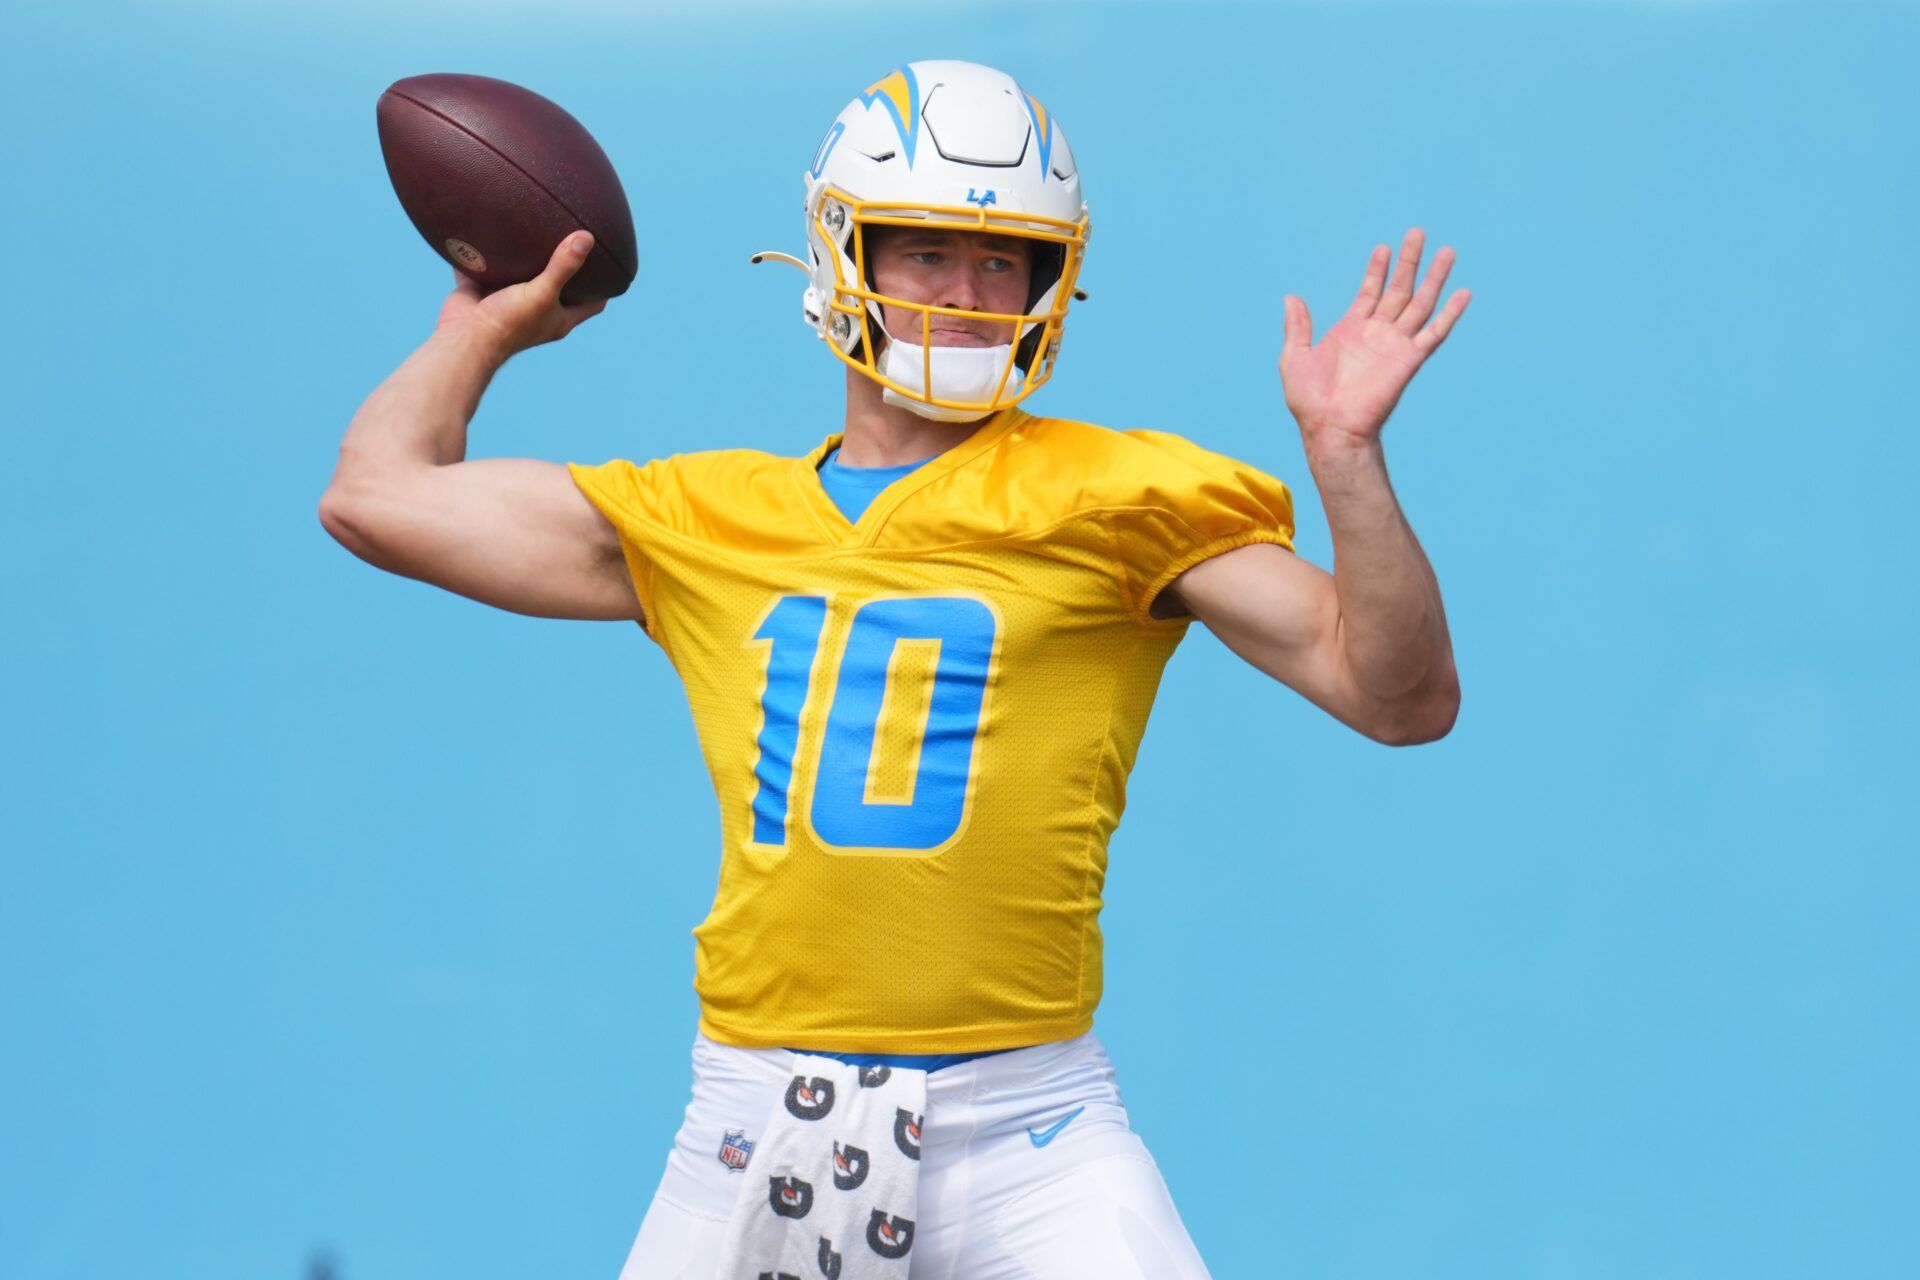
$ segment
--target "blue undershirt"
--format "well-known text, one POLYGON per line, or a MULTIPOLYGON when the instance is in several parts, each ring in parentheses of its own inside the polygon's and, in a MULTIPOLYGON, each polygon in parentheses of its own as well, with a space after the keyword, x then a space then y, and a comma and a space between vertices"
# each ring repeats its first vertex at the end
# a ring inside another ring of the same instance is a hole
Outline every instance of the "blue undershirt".
POLYGON ((885 467, 855 467, 846 465, 836 460, 840 448, 836 445, 825 457, 819 469, 823 488, 851 525, 856 523, 875 497, 894 481, 912 472, 932 459, 885 467))

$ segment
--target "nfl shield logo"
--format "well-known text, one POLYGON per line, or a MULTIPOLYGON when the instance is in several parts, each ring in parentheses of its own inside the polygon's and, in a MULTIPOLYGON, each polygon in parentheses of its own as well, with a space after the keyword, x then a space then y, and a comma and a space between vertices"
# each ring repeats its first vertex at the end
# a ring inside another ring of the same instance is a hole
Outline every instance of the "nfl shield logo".
POLYGON ((746 1167, 755 1144, 745 1138, 744 1130, 731 1129, 726 1131, 723 1141, 718 1153, 718 1159, 732 1171, 741 1171, 746 1167))

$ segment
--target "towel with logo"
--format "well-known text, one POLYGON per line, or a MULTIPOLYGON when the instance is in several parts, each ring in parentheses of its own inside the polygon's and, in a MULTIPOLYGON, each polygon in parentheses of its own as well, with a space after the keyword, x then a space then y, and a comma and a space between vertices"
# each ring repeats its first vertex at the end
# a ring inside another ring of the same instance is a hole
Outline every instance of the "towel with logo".
POLYGON ((797 1053, 792 1076, 748 1157, 747 1177, 729 1219, 718 1276, 726 1280, 900 1280, 907 1275, 917 1215, 917 1188, 927 1072, 913 1068, 857 1065, 818 1055, 797 1053))

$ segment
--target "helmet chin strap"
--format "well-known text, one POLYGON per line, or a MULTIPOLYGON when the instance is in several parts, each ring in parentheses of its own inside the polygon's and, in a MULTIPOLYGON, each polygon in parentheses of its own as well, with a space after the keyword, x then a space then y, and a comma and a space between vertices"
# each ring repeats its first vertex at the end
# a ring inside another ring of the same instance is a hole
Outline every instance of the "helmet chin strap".
MULTIPOLYGON (((991 404, 997 390, 1020 385, 1026 372, 1016 366, 1007 372, 1014 353, 1012 343, 984 347, 944 346, 923 347, 889 335, 879 363, 883 376, 923 395, 930 393, 925 379, 930 359, 934 385, 943 399, 991 404)), ((888 386, 883 388, 883 401, 932 420, 951 423, 972 421, 991 415, 996 409, 958 409, 925 402, 888 386)))
POLYGON ((960 423, 976 421, 990 416, 995 411, 965 410, 954 409, 917 400, 900 394, 891 387, 882 389, 883 402, 906 410, 927 419, 944 423, 960 423))

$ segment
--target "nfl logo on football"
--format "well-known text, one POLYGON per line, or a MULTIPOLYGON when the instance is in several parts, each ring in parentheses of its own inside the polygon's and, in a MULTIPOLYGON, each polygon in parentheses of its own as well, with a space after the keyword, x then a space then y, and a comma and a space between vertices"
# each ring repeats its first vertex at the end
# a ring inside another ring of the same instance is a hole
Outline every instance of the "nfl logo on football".
POLYGON ((732 1171, 744 1170, 747 1164, 754 1146, 753 1142, 747 1140, 742 1129, 731 1129, 726 1131, 718 1155, 719 1160, 732 1171))

